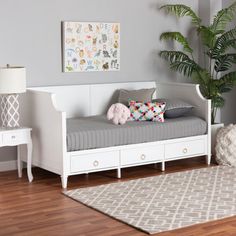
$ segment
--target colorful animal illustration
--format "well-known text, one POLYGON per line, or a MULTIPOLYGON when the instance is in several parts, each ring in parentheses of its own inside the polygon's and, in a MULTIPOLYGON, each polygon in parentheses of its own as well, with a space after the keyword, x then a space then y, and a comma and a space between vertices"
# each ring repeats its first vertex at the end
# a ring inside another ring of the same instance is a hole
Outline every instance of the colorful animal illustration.
POLYGON ((82 25, 80 24, 77 25, 76 33, 79 34, 81 33, 82 25))
POLYGON ((81 58, 84 57, 84 50, 82 48, 79 53, 79 55, 81 58))
POLYGON ((95 55, 95 57, 99 57, 102 51, 100 48, 99 50, 95 55))
POLYGON ((102 65, 103 70, 108 70, 109 68, 109 63, 107 61, 104 65, 103 63, 103 67, 102 65))
POLYGON ((119 26, 116 24, 114 24, 112 29, 115 34, 118 34, 119 32, 119 26))
POLYGON ((91 70, 95 69, 94 68, 93 64, 92 66, 92 61, 90 60, 88 60, 87 63, 88 64, 86 68, 86 71, 91 70))
POLYGON ((102 39, 103 43, 106 43, 108 39, 106 34, 102 34, 102 39))
POLYGON ((113 57, 116 58, 117 58, 117 55, 118 53, 116 49, 112 54, 113 57))
POLYGON ((99 25, 96 25, 96 33, 99 34, 100 33, 100 29, 99 25))
POLYGON ((91 31, 93 31, 93 26, 90 24, 88 24, 89 31, 93 32, 91 31))
POLYGON ((101 63, 99 60, 94 60, 94 65, 96 66, 96 70, 99 70, 99 67, 101 63))
POLYGON ((97 37, 95 38, 93 38, 93 45, 96 45, 97 43, 97 37))
POLYGON ((67 33, 72 33, 73 32, 73 28, 71 28, 70 26, 66 29, 67 33))
POLYGON ((103 50, 103 56, 106 58, 110 58, 111 57, 108 52, 109 51, 103 50))
POLYGON ((118 70, 120 65, 120 28, 119 24, 115 23, 101 23, 65 22, 64 27, 64 55, 64 71, 68 72, 77 71, 97 71, 118 70))
POLYGON ((80 65, 83 65, 87 62, 83 59, 80 60, 80 65))
POLYGON ((116 58, 115 60, 111 60, 111 68, 114 68, 112 69, 117 68, 117 66, 118 60, 116 58))
POLYGON ((113 47, 117 49, 119 46, 118 41, 115 41, 113 46, 115 46, 113 47))

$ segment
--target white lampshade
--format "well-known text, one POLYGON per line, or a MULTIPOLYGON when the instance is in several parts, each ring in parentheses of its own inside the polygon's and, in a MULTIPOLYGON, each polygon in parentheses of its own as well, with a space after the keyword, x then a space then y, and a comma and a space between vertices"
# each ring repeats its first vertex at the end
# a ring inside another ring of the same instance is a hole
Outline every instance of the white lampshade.
POLYGON ((0 94, 13 94, 24 93, 26 90, 26 71, 24 67, 12 67, 8 66, 6 67, 0 67, 0 94))

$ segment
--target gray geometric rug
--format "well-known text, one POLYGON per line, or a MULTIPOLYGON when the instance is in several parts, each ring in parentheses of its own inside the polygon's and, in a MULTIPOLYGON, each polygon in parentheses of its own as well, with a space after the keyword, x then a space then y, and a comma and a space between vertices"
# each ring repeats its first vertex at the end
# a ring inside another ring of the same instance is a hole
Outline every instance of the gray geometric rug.
POLYGON ((82 188, 64 192, 64 194, 71 198, 110 216, 150 234, 166 231, 215 220, 236 215, 236 168, 224 166, 219 166, 215 167, 205 168, 151 177, 97 186, 95 187, 82 188))

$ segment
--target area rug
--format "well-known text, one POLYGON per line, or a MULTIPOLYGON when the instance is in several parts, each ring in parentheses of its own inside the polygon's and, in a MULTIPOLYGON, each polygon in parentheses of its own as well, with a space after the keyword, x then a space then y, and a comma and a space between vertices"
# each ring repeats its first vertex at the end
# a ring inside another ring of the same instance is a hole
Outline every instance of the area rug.
POLYGON ((82 188, 64 192, 64 194, 71 198, 110 216, 145 232, 151 234, 172 230, 196 224, 203 223, 236 215, 236 168, 221 166, 205 168, 157 176, 122 182, 103 185, 94 187, 82 188))

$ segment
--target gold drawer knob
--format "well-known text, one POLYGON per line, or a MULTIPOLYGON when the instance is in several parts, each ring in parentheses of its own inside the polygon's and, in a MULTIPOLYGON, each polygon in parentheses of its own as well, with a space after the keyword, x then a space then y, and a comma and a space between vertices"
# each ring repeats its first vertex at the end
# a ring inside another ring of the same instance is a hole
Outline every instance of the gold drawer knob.
POLYGON ((100 164, 99 163, 96 159, 93 163, 93 166, 96 167, 100 164))
POLYGON ((144 154, 141 155, 141 160, 145 160, 146 159, 146 155, 144 154))
POLYGON ((183 152, 185 155, 188 151, 188 149, 186 148, 185 149, 184 147, 183 152))

